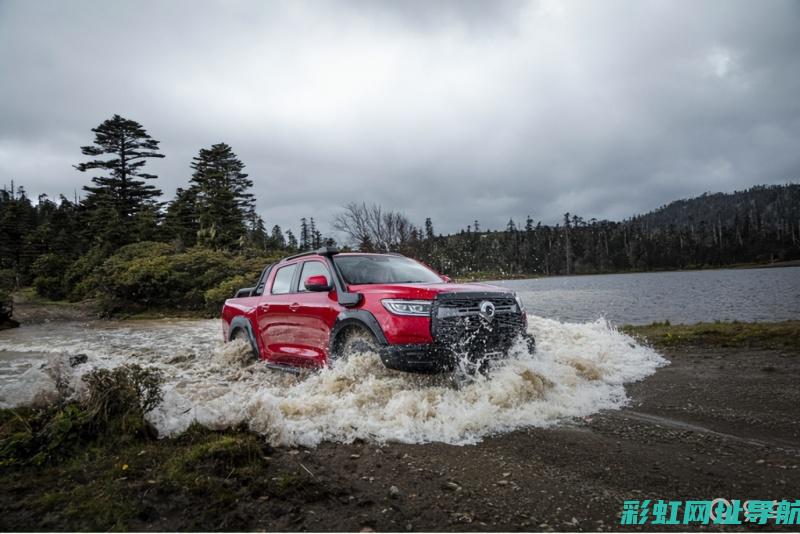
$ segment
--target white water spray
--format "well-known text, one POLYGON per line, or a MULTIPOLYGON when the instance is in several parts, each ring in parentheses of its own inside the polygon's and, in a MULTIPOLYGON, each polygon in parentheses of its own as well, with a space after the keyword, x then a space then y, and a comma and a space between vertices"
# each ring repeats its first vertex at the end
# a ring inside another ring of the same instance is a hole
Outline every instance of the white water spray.
POLYGON ((533 355, 517 345, 508 359, 492 367, 490 372, 456 380, 440 375, 415 375, 386 370, 375 354, 354 354, 330 368, 298 377, 266 369, 263 365, 245 361, 247 346, 241 343, 222 344, 218 321, 149 321, 121 323, 63 323, 25 327, 0 335, 0 407, 52 402, 57 396, 56 383, 62 381, 81 393, 81 376, 93 368, 133 363, 161 368, 165 377, 163 403, 148 416, 161 435, 175 435, 195 421, 217 430, 244 423, 276 444, 313 446, 323 441, 348 442, 358 438, 380 443, 391 441, 414 443, 438 441, 454 444, 474 443, 486 436, 529 426, 549 427, 565 420, 623 406, 627 401, 624 384, 642 379, 667 363, 660 355, 614 329, 603 320, 582 324, 564 323, 530 315, 529 330, 536 337, 537 349, 533 355), (85 353, 87 362, 70 367, 68 357, 85 353))

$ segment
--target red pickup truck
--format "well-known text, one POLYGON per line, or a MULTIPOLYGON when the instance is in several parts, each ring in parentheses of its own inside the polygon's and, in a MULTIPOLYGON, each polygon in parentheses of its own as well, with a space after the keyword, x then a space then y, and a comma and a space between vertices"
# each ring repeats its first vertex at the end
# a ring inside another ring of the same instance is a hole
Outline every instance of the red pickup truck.
POLYGON ((396 254, 340 253, 335 248, 324 247, 316 251, 291 256, 265 268, 256 286, 239 290, 235 297, 226 301, 222 311, 224 340, 243 339, 249 342, 255 355, 271 367, 289 371, 326 366, 332 359, 358 351, 375 351, 387 368, 415 372, 437 372, 451 370, 464 355, 475 364, 505 355, 517 338, 523 337, 532 351, 534 339, 526 332, 527 318, 522 302, 512 291, 484 284, 456 284, 415 260, 396 254))

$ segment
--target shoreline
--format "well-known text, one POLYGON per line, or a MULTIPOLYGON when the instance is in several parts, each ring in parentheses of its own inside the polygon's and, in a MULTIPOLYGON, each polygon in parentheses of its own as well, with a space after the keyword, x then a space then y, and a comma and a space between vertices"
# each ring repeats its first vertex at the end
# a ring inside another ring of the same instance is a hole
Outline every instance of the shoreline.
POLYGON ((696 272, 700 271, 733 270, 779 268, 800 267, 800 260, 790 260, 781 262, 765 263, 747 263, 718 266, 695 267, 680 269, 658 269, 584 273, 561 274, 549 275, 538 273, 528 273, 507 275, 500 273, 487 273, 472 277, 457 277, 453 280, 460 283, 479 282, 501 282, 519 280, 549 278, 565 278, 591 276, 607 276, 632 274, 696 272))
MULTIPOLYGON (((29 324, 39 324, 51 322, 70 321, 84 322, 95 321, 123 321, 218 319, 219 315, 211 315, 201 310, 153 309, 127 314, 119 314, 112 316, 102 316, 98 300, 89 300, 80 302, 52 301, 33 295, 32 289, 14 294, 15 312, 11 319, 12 324, 6 329, 10 329, 29 324)), ((631 334, 648 334, 664 340, 671 331, 678 332, 670 343, 677 343, 681 336, 697 338, 697 332, 713 332, 717 335, 725 335, 719 330, 728 327, 732 330, 728 333, 740 335, 743 325, 789 325, 800 322, 800 318, 774 321, 739 321, 735 320, 703 322, 684 324, 667 321, 658 321, 648 324, 616 324, 614 327, 631 334)), ((800 330, 797 336, 800 340, 800 330)))

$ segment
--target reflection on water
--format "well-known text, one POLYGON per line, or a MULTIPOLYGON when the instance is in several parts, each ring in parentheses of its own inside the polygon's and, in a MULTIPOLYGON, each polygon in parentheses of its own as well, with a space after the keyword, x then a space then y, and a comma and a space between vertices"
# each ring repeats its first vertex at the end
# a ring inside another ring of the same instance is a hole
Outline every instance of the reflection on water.
POLYGON ((577 276, 508 281, 491 283, 511 288, 520 294, 530 313, 547 317, 571 321, 589 321, 602 316, 614 324, 648 324, 654 321, 668 321, 685 324, 713 321, 779 321, 800 318, 800 267, 740 269, 577 276))

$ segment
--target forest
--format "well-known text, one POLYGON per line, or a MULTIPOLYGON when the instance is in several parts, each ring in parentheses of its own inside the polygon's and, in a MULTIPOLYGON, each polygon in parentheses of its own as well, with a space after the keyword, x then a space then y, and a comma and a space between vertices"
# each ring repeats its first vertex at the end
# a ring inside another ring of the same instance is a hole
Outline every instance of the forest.
MULTIPOLYGON (((312 215, 300 218, 297 230, 267 225, 257 211, 252 181, 232 147, 223 142, 199 149, 189 166, 189 182, 164 203, 157 176, 146 172, 148 160, 164 157, 157 142, 138 122, 115 115, 94 128, 92 143, 76 149, 76 169, 90 176, 80 196, 30 199, 23 185, 11 183, 0 190, 0 316, 12 315, 12 292, 31 286, 42 297, 55 300, 97 299, 106 315, 156 309, 189 310, 213 315, 237 287, 250 285, 265 264, 291 253, 337 244, 335 238, 323 235, 312 215)), ((597 220, 566 213, 558 224, 544 224, 528 215, 522 222, 510 219, 504 229, 483 229, 477 220, 452 235, 436 234, 432 217, 417 225, 401 212, 365 203, 349 203, 329 224, 340 236, 342 250, 395 251, 419 259, 452 277, 467 279, 701 268, 750 263, 767 263, 800 259, 800 184, 787 183, 675 201, 651 212, 620 221, 597 220)))

